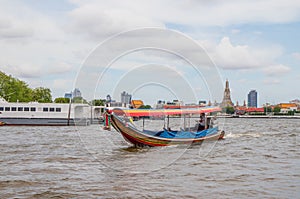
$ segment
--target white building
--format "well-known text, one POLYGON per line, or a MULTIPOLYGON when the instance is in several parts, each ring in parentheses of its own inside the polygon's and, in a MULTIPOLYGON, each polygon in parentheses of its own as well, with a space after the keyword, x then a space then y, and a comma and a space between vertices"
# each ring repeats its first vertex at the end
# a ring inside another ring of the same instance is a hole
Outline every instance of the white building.
POLYGON ((121 93, 121 103, 130 104, 131 102, 132 95, 129 94, 124 91, 121 93))

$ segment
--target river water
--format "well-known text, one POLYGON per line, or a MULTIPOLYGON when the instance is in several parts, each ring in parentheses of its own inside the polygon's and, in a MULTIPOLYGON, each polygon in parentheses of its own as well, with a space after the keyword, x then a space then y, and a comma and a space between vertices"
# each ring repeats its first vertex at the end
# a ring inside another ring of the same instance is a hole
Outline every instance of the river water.
MULTIPOLYGON (((0 198, 300 198, 300 153, 299 149, 300 119, 247 119, 235 118, 226 120, 223 127, 227 133, 225 139, 215 142, 206 142, 201 145, 161 147, 137 149, 132 147, 115 131, 103 131, 99 125, 84 127, 0 127, 0 198)), ((151 125, 156 125, 154 120, 151 125)))

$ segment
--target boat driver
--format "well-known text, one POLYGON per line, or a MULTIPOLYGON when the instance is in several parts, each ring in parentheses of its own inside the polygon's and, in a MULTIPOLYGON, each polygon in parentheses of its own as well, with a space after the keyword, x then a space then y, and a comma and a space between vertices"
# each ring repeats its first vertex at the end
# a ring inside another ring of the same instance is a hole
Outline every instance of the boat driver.
POLYGON ((199 124, 198 127, 198 131, 201 131, 205 129, 205 124, 206 126, 205 122, 206 118, 205 117, 205 113, 201 113, 200 116, 199 124))

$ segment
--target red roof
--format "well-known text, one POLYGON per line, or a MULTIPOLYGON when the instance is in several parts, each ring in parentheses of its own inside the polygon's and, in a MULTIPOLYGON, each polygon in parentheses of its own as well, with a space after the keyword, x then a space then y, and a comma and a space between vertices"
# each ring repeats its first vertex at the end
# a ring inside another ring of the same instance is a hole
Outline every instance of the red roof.
POLYGON ((263 108, 249 107, 244 111, 249 112, 264 112, 264 108, 262 107, 263 108))
POLYGON ((247 107, 237 107, 236 110, 246 111, 247 109, 247 107))

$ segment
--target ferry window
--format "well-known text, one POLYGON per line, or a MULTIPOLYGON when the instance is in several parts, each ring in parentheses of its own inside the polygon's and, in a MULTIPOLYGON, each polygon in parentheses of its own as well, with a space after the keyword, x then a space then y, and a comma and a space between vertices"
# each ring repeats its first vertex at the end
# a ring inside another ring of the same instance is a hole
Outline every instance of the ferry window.
POLYGON ((50 112, 54 112, 55 109, 54 108, 50 108, 50 112))
POLYGON ((18 107, 18 111, 23 111, 23 107, 18 107))
POLYGON ((61 112, 61 108, 56 108, 56 112, 61 112))
POLYGON ((10 107, 5 107, 5 111, 10 111, 10 107))
POLYGON ((30 111, 35 112, 36 110, 36 108, 35 107, 31 107, 30 110, 30 111))
POLYGON ((29 111, 29 107, 24 107, 24 111, 29 111))
POLYGON ((0 107, 0 111, 3 111, 4 109, 4 107, 0 107))
POLYGON ((11 110, 12 111, 17 111, 17 108, 16 107, 12 107, 11 110))
POLYGON ((44 107, 43 110, 43 112, 48 112, 48 108, 46 107, 44 107))

